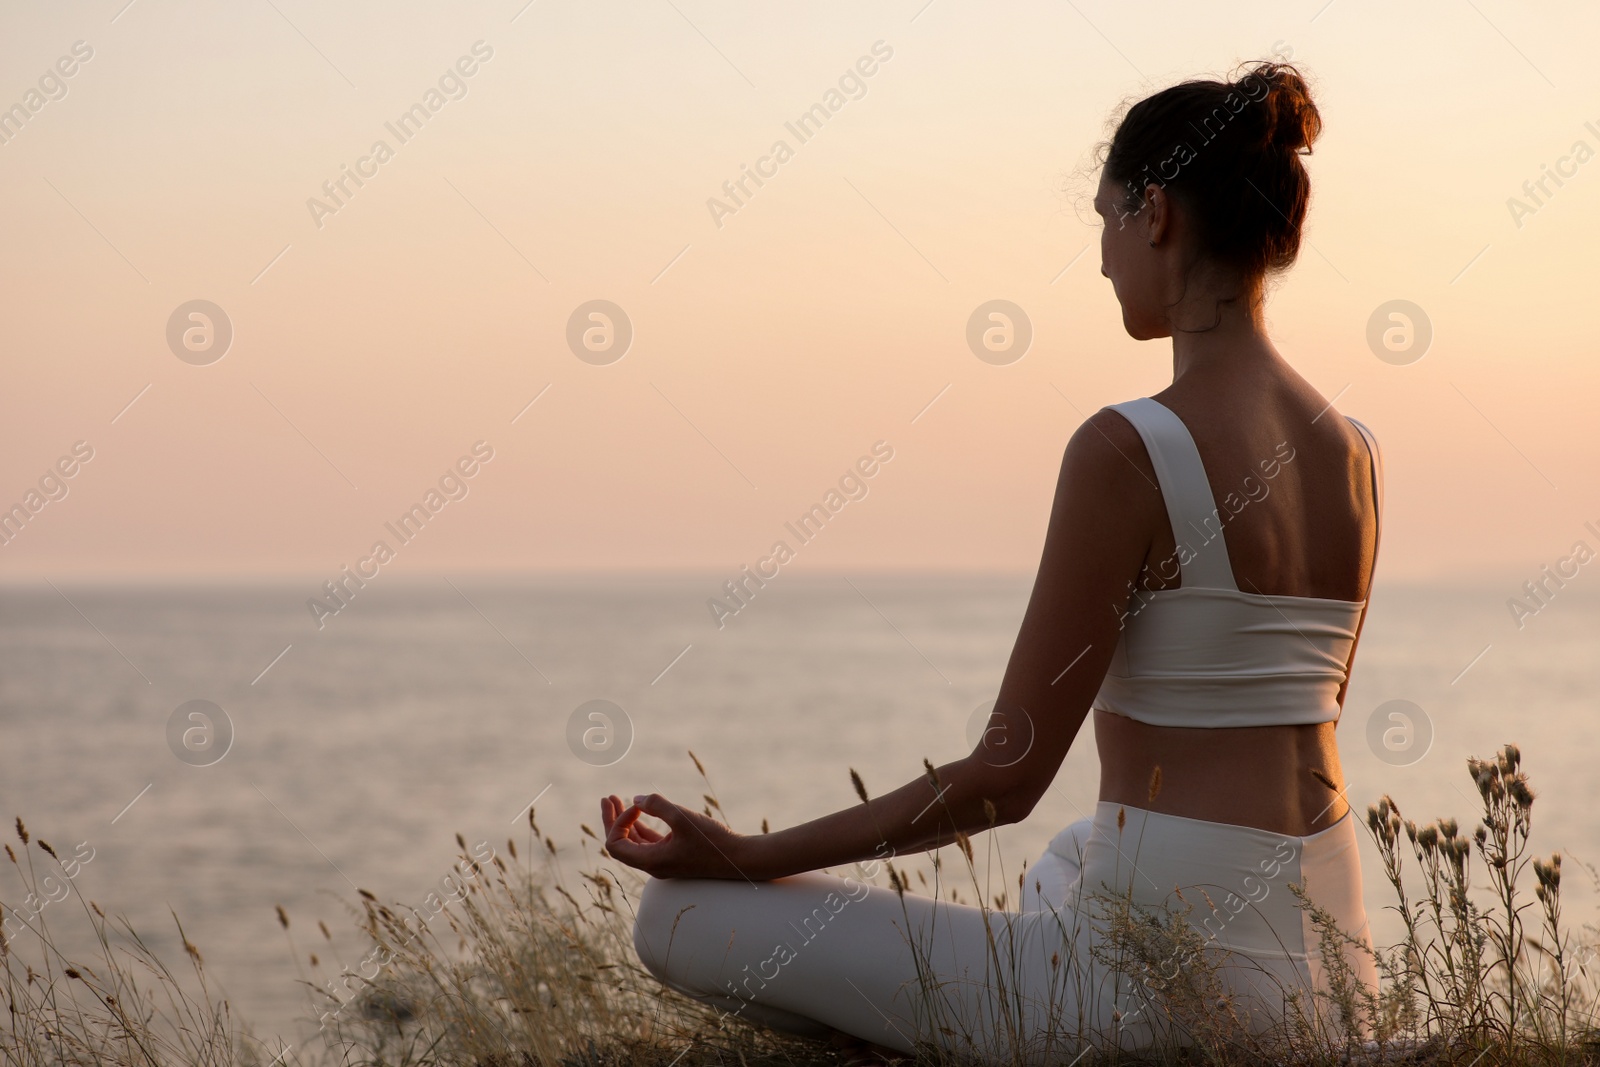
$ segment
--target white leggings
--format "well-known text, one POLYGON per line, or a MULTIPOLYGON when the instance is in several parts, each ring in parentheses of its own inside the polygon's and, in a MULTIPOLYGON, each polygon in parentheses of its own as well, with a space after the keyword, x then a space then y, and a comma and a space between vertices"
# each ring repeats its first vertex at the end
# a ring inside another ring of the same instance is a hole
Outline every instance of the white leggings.
MULTIPOLYGON (((919 1041, 992 1059, 1020 1052, 1024 1061, 1043 1062, 1090 1045, 1131 1049, 1187 1038, 1187 1028, 1150 989, 1164 977, 1194 993, 1225 996, 1245 1028, 1258 1034, 1283 1021, 1291 995, 1305 1016, 1330 1017, 1309 993, 1330 990, 1317 935, 1288 885, 1297 884, 1349 934, 1367 941, 1354 820, 1349 812, 1333 826, 1306 838, 1100 803, 1094 816, 1064 829, 1027 873, 1019 911, 988 910, 817 872, 766 882, 651 879, 642 894, 633 937, 642 962, 663 984, 725 1011, 779 1030, 822 1037, 834 1030, 909 1053, 919 1041), (1122 893, 1138 908, 1185 908, 1199 942, 1158 942, 1135 962, 1119 963, 1108 955, 1127 942, 1107 938, 1102 908, 1091 895, 1122 893), (1208 969, 1188 966, 1200 945, 1222 985, 1194 985, 1208 969)), ((1376 968, 1368 953, 1346 947, 1341 952, 1359 982, 1376 987, 1376 968)))

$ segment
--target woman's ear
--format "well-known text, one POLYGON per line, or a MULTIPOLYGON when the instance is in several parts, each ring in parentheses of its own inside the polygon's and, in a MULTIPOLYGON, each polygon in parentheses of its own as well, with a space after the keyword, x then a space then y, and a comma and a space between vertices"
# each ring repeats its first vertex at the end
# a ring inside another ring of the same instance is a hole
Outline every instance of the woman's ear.
POLYGON ((1144 217, 1147 228, 1146 236, 1152 246, 1157 244, 1170 234, 1171 218, 1171 203, 1162 186, 1152 183, 1146 186, 1144 191, 1145 206, 1141 213, 1144 217))

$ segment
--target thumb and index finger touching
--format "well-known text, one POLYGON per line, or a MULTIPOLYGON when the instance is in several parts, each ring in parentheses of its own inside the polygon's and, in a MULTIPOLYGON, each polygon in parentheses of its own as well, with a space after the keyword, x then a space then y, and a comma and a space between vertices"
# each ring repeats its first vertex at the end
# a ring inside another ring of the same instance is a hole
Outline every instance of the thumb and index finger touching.
MULTIPOLYGON (((647 814, 660 819, 673 831, 683 831, 689 828, 687 818, 680 807, 659 794, 635 795, 632 805, 624 806, 619 797, 606 798, 602 803, 606 820, 608 841, 625 840, 641 816, 647 814)), ((652 830, 650 836, 658 836, 652 830)))
POLYGON ((634 796, 632 809, 659 818, 675 831, 688 828, 688 822, 683 809, 660 794, 653 794, 634 796))

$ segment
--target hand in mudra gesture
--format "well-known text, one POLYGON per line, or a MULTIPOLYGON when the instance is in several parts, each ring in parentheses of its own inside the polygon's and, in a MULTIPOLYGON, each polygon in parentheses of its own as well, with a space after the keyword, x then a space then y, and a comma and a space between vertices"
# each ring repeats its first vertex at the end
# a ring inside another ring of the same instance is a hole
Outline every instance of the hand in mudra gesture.
POLYGON ((677 805, 658 794, 636 796, 631 806, 615 795, 600 800, 607 852, 620 862, 659 878, 747 878, 738 861, 745 838, 708 816, 677 805), (642 815, 650 815, 666 823, 666 834, 641 821, 642 815))

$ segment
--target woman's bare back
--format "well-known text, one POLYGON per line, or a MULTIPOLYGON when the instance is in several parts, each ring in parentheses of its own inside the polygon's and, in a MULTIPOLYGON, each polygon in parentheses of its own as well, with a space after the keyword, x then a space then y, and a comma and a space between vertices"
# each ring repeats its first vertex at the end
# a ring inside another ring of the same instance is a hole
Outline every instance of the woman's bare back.
MULTIPOLYGON (((1239 589, 1247 593, 1360 601, 1368 596, 1376 549, 1377 519, 1369 453, 1362 435, 1304 380, 1275 358, 1248 376, 1187 377, 1155 397, 1183 420, 1198 448, 1220 516, 1229 558, 1239 589)), ((1346 812, 1333 723, 1235 728, 1182 728, 1155 726, 1105 712, 1093 716, 1102 766, 1101 798, 1171 814, 1306 835, 1330 825, 1346 812), (1159 790, 1151 796, 1156 767, 1161 769, 1159 790)), ((1132 426, 1115 443, 1150 486, 1155 501, 1146 566, 1137 585, 1146 590, 1172 589, 1182 584, 1170 562, 1178 550, 1160 498, 1153 466, 1132 426)))

